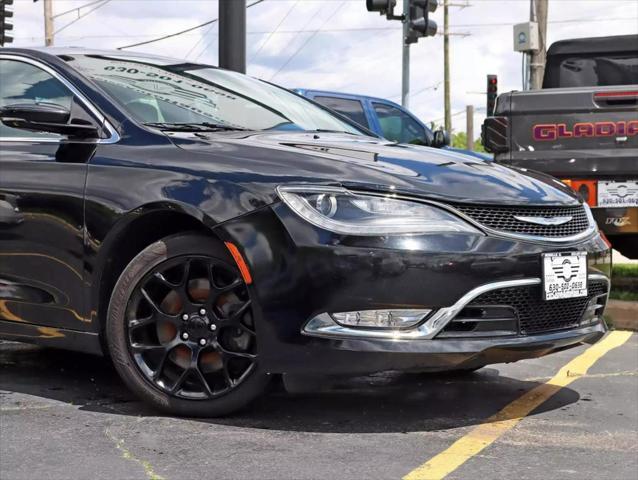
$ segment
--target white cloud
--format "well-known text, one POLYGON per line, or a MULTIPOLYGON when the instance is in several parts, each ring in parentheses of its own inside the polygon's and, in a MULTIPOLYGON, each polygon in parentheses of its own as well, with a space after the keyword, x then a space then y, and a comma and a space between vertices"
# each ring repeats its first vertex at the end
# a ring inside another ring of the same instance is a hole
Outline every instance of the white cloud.
MULTIPOLYGON (((385 97, 399 102, 401 85, 401 34, 399 22, 389 22, 384 17, 365 11, 365 0, 266 0, 248 10, 248 70, 251 75, 269 79, 303 46, 302 50, 274 77, 274 81, 285 86, 344 91, 385 97), (273 31, 287 13, 288 17, 275 34, 263 33, 273 31)), ((451 43, 452 112, 462 111, 468 103, 484 108, 485 75, 491 73, 498 74, 500 91, 521 89, 521 57, 512 48, 512 24, 526 21, 529 16, 529 0, 469 0, 470 8, 451 7, 450 23, 452 32, 472 34, 466 37, 452 36, 451 43), (504 24, 481 28, 478 24, 504 24)), ((67 28, 56 37, 56 45, 75 45, 97 48, 112 48, 153 38, 187 28, 217 16, 217 2, 210 0, 112 0, 106 5, 67 28)), ((632 0, 550 0, 548 42, 568 38, 638 33, 638 1, 632 0)), ((443 41, 441 36, 421 40, 411 48, 411 85, 412 89, 411 110, 425 121, 442 118, 443 114, 443 41)), ((214 24, 184 35, 136 48, 140 51, 183 58, 190 52, 189 59, 215 64, 217 60, 217 26, 214 24)), ((14 6, 14 47, 43 45, 43 23, 42 2, 16 0, 14 6)), ((54 0, 54 14, 86 4, 89 0, 54 0)), ((458 130, 465 130, 464 115, 453 117, 453 127, 458 130)), ((70 14, 56 19, 56 28, 60 28, 75 17, 70 14)), ((432 15, 442 29, 442 7, 432 15)), ((476 130, 483 117, 479 112, 475 117, 476 130)))

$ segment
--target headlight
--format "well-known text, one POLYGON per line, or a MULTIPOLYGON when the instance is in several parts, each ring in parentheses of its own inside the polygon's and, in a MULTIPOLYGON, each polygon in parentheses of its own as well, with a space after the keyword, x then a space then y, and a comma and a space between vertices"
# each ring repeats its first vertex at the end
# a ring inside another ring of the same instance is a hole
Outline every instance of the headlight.
POLYGON ((337 233, 348 235, 368 235, 372 236, 387 235, 450 233, 460 232, 480 234, 482 233, 458 217, 442 209, 430 205, 394 198, 354 193, 342 188, 334 187, 290 186, 279 186, 277 191, 282 200, 298 215, 315 226, 337 233))

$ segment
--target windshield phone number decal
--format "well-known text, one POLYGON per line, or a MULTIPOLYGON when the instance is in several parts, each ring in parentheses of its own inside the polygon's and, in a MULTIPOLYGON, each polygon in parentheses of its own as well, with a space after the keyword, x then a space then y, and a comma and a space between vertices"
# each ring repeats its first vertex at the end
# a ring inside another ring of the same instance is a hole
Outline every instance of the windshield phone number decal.
POLYGON ((222 122, 218 115, 218 99, 222 97, 231 101, 239 98, 222 89, 179 75, 174 74, 158 67, 146 66, 140 69, 140 64, 136 64, 120 61, 114 64, 104 66, 104 60, 96 60, 84 65, 84 69, 89 71, 90 75, 99 80, 147 95, 161 101, 169 103, 192 112, 222 122))

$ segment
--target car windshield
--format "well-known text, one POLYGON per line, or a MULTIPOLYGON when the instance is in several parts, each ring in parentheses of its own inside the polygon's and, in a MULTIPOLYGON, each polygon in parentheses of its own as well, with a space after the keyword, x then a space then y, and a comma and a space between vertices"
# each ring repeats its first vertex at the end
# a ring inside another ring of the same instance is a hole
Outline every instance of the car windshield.
POLYGON ((361 131, 329 112, 287 90, 239 73, 191 63, 176 63, 172 60, 159 57, 143 56, 87 55, 65 55, 64 59, 86 76, 98 84, 137 121, 167 129, 180 129, 201 127, 219 130, 281 130, 304 131, 334 131, 362 135, 361 131))

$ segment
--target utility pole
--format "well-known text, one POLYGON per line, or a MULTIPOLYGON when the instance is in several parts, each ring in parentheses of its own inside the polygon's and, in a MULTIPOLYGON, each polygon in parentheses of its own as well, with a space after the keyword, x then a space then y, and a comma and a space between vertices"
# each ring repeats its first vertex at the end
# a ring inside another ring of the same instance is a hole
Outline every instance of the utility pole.
POLYGON ((449 47, 449 0, 444 0, 444 77, 444 127, 446 131, 451 133, 452 126, 451 119, 450 90, 450 78, 449 47))
POLYGON ((219 0, 219 10, 218 14, 219 22, 219 67, 236 71, 242 73, 246 73, 246 0, 219 0))
POLYGON ((474 109, 473 105, 467 105, 466 108, 466 140, 467 144, 466 146, 467 150, 472 151, 474 150, 474 109))
POLYGON ((45 46, 52 46, 54 43, 54 24, 53 17, 52 0, 43 0, 44 16, 45 46))
POLYGON ((409 16, 410 0, 403 0, 403 22, 402 51, 402 86, 401 103, 403 107, 407 109, 409 108, 410 82, 410 45, 407 41, 410 29, 409 16))
POLYGON ((547 32, 548 10, 548 0, 531 0, 531 16, 530 20, 538 22, 539 40, 539 48, 531 52, 530 57, 530 87, 532 90, 541 89, 543 80, 546 60, 546 42, 547 32))

